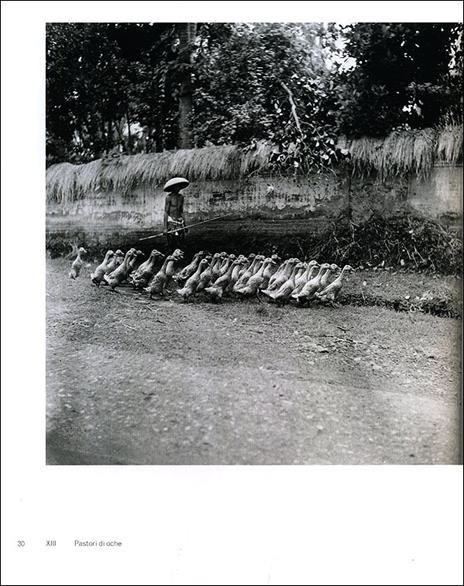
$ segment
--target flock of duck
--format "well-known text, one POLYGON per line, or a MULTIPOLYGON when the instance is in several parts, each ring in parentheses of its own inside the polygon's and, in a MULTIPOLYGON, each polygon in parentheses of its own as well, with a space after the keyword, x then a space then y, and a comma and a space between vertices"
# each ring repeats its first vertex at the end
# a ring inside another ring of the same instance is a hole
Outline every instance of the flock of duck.
MULTIPOLYGON (((332 263, 319 263, 314 260, 304 262, 295 257, 282 261, 278 255, 267 257, 259 254, 241 255, 228 254, 224 252, 209 253, 204 251, 197 252, 190 263, 180 270, 176 269, 184 257, 183 251, 177 249, 167 257, 154 248, 147 260, 137 267, 140 258, 144 254, 139 250, 132 248, 124 254, 121 250, 107 251, 103 260, 90 276, 92 283, 97 286, 106 283, 114 292, 118 286, 127 281, 135 289, 147 291, 150 298, 164 296, 168 285, 175 284, 177 293, 185 300, 191 299, 202 292, 213 301, 219 301, 225 296, 233 296, 239 298, 266 296, 270 302, 280 305, 293 301, 300 305, 308 305, 313 299, 334 304, 341 290, 347 273, 355 269, 346 264, 343 269, 332 263)), ((70 277, 75 278, 79 275, 83 262, 81 257, 86 251, 81 247, 71 268, 70 277)))

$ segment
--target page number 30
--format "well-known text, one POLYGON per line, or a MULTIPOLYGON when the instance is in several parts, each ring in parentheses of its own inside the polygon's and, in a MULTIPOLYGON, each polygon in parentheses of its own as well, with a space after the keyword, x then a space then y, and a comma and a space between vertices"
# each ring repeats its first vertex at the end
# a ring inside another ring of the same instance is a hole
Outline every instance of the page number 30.
POLYGON ((23 540, 17 540, 17 547, 24 547, 25 545, 25 541, 23 540))

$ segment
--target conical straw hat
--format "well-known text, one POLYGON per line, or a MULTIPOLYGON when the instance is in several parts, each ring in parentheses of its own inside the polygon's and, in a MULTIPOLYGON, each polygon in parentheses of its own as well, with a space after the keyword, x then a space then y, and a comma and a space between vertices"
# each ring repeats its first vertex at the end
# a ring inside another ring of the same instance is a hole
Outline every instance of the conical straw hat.
POLYGON ((178 189, 182 189, 188 186, 190 182, 186 179, 182 177, 175 177, 166 182, 164 186, 164 191, 168 192, 172 191, 176 188, 178 189))

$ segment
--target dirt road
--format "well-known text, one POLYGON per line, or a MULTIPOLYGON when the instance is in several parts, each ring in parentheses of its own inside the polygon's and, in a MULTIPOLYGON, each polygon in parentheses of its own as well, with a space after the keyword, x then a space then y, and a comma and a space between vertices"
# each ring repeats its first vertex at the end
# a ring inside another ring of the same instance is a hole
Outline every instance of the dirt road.
POLYGON ((378 307, 353 307, 300 309, 292 307, 278 308, 264 303, 227 301, 218 306, 202 302, 152 301, 126 287, 118 294, 92 287, 86 275, 76 281, 67 280, 64 261, 47 261, 47 458, 48 464, 450 464, 460 462, 460 321, 420 314, 401 313, 378 307))

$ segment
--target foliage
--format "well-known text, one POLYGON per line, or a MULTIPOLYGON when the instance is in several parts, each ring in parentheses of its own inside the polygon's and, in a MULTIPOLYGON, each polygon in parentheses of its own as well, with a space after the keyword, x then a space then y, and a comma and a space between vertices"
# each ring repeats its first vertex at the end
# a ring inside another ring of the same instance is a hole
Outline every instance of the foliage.
POLYGON ((325 62, 333 46, 334 30, 320 25, 284 24, 235 25, 231 24, 198 24, 191 64, 186 63, 179 42, 179 30, 172 24, 93 24, 49 24, 47 32, 47 151, 49 163, 60 161, 85 162, 115 150, 129 153, 160 151, 176 147, 179 89, 186 67, 192 69, 195 142, 197 146, 212 144, 242 144, 254 149, 261 140, 270 140, 278 146, 273 158, 274 168, 308 169, 325 167, 334 157, 334 133, 330 94, 335 90, 325 62), (135 121, 139 129, 136 135, 131 130, 135 121))
POLYGON ((462 121, 462 25, 447 23, 434 24, 428 23, 358 23, 344 28, 346 43, 344 50, 345 56, 353 61, 355 66, 343 69, 339 75, 340 92, 338 123, 341 131, 352 137, 363 136, 384 136, 397 127, 423 128, 433 126, 443 121, 458 123, 462 121))
POLYGON ((200 46, 195 68, 195 128, 197 145, 209 143, 254 145, 260 139, 276 144, 272 159, 274 170, 317 170, 327 166, 335 156, 335 138, 332 105, 334 88, 327 63, 327 57, 334 49, 335 28, 316 24, 287 24, 231 25, 221 36, 200 46))
POLYGON ((47 26, 47 155, 49 163, 65 160, 83 162, 96 158, 116 147, 118 151, 137 152, 141 147, 144 151, 164 147, 170 140, 173 130, 172 113, 166 111, 167 64, 173 59, 170 42, 173 25, 157 24, 54 23, 47 26), (135 121, 140 129, 138 138, 131 133, 135 121))
POLYGON ((344 28, 334 25, 294 23, 200 23, 191 27, 192 38, 185 34, 189 25, 167 23, 54 23, 47 26, 47 164, 62 162, 82 163, 115 155, 160 152, 179 147, 179 127, 188 120, 192 127, 195 146, 238 145, 250 153, 258 153, 263 143, 275 145, 270 154, 270 169, 275 173, 305 173, 324 170, 347 155, 347 151, 335 148, 340 131, 350 137, 384 137, 393 130, 458 124, 462 123, 462 26, 453 24, 355 24, 344 28))
POLYGON ((326 233, 309 252, 310 258, 330 258, 337 263, 364 264, 369 267, 402 267, 415 270, 420 269, 446 274, 462 274, 463 239, 452 229, 443 227, 441 223, 409 215, 389 218, 381 216, 374 216, 361 224, 355 224, 344 217, 335 222, 326 233))

